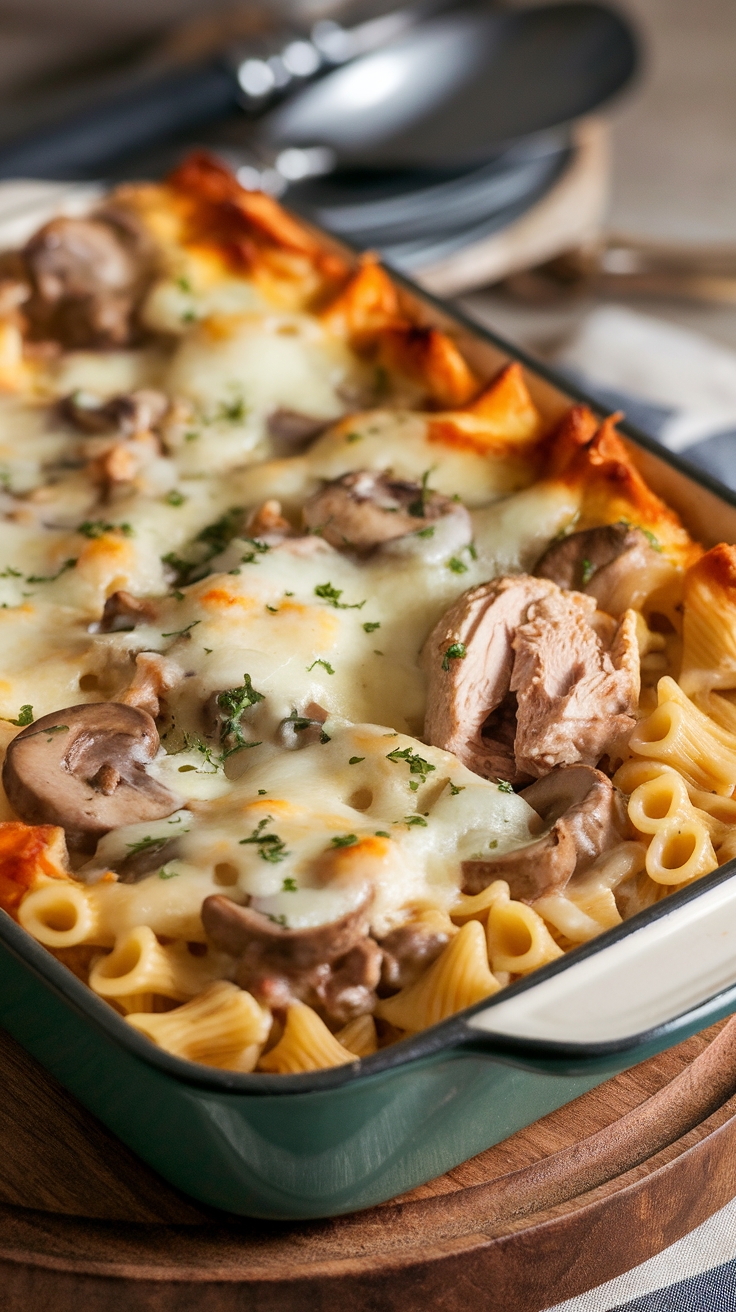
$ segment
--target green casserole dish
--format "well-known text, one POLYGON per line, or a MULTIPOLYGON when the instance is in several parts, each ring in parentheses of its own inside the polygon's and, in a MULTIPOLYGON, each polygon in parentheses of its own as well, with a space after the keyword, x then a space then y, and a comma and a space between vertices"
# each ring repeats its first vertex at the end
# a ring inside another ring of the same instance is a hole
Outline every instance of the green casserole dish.
MULTIPOLYGON (((606 1080, 736 1010, 736 863, 732 861, 486 1000, 413 1037, 349 1065, 302 1075, 242 1074, 189 1063, 160 1050, 132 1028, 3 912, 0 916, 0 1024, 129 1147, 178 1188, 208 1204, 233 1213, 282 1220, 325 1217, 375 1205, 435 1177, 606 1080)), ((628 447, 650 486, 671 504, 699 540, 736 542, 736 499, 725 489, 622 424, 628 447)), ((597 405, 510 346, 396 276, 405 300, 419 321, 450 329, 474 367, 487 377, 512 358, 521 361, 536 402, 553 415, 577 399, 597 405)))

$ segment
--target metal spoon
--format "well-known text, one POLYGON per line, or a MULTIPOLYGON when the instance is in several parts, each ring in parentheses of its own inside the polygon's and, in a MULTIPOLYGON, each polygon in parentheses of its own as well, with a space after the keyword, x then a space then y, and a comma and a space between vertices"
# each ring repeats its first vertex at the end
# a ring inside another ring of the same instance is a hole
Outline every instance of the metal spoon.
MULTIPOLYGON (((637 61, 633 32, 615 13, 596 3, 559 3, 518 10, 499 10, 484 0, 477 0, 413 26, 394 39, 307 84, 260 118, 254 140, 250 186, 279 177, 286 183, 345 167, 458 168, 484 161, 509 142, 574 119, 606 101, 630 79, 637 61)), ((253 57, 234 51, 216 67, 168 74, 168 83, 137 90, 134 98, 119 97, 47 132, 0 148, 0 177, 21 176, 72 177, 102 169, 114 157, 194 125, 197 104, 203 121, 226 112, 237 88, 247 108, 257 108, 274 89, 262 82, 260 97, 254 82, 253 57)), ((364 51, 386 33, 385 26, 362 44, 364 51)), ((414 12, 427 13, 420 3, 414 12)))

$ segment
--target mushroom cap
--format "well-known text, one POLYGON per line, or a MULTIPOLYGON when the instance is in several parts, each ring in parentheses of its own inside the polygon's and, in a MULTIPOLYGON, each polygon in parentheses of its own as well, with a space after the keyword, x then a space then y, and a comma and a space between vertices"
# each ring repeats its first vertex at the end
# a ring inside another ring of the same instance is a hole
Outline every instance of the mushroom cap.
POLYGON ((462 519, 462 534, 466 543, 472 538, 472 527, 466 510, 439 492, 428 491, 416 483, 390 478, 386 473, 359 469, 331 482, 307 500, 302 511, 306 527, 321 534, 322 538, 335 547, 367 551, 434 525, 448 514, 462 519))
POLYGON ((621 522, 576 532, 553 542, 542 555, 534 570, 535 576, 551 580, 563 589, 580 591, 595 597, 599 608, 611 615, 618 616, 629 607, 639 608, 647 596, 672 576, 674 568, 669 560, 651 545, 650 538, 639 528, 621 522))
POLYGON ((150 821, 169 815, 181 805, 181 798, 146 773, 146 765, 156 756, 160 739, 152 717, 140 708, 118 703, 90 703, 70 707, 43 717, 18 734, 9 744, 2 774, 6 795, 16 814, 27 823, 63 826, 70 849, 82 853, 92 852, 101 836, 113 829, 131 823, 150 821))
POLYGON ((601 771, 585 765, 570 765, 556 768, 521 792, 520 796, 531 805, 548 828, 547 832, 535 842, 495 857, 462 861, 465 892, 478 893, 498 878, 508 882, 512 898, 530 903, 549 893, 562 891, 574 873, 584 871, 605 851, 629 836, 629 827, 624 797, 601 771))

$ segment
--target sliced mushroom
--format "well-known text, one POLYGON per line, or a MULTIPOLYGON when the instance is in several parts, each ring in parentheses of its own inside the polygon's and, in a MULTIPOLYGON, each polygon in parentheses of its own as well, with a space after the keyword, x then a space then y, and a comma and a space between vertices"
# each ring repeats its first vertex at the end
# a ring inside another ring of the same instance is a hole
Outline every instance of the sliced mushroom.
POLYGON ((221 895, 207 897, 202 906, 202 921, 206 932, 217 947, 238 959, 235 979, 239 986, 273 1008, 284 1008, 296 999, 306 1002, 334 1022, 341 1023, 372 1010, 376 1002, 375 990, 380 977, 381 953, 375 942, 368 937, 367 900, 337 921, 307 929, 282 929, 267 917, 248 907, 242 907, 221 895))
POLYGON ((581 763, 593 765, 631 728, 639 691, 639 668, 635 618, 629 610, 619 624, 598 610, 593 599, 577 592, 564 592, 549 580, 523 575, 498 579, 466 592, 446 613, 430 635, 422 656, 428 676, 428 696, 424 740, 452 752, 475 773, 517 784, 546 773, 556 765, 581 763))
POLYGON ((415 982, 419 975, 435 961, 449 941, 449 932, 417 923, 409 923, 394 930, 378 942, 383 955, 380 986, 381 996, 393 993, 415 982))
POLYGON ((98 434, 120 431, 127 436, 154 429, 167 413, 169 401, 165 394, 154 389, 145 388, 128 393, 119 394, 106 401, 94 393, 78 390, 63 398, 59 404, 62 416, 84 432, 98 434))
POLYGON ((158 819, 169 815, 181 805, 181 799, 146 773, 146 766, 158 753, 159 739, 154 721, 145 710, 118 703, 99 703, 73 706, 43 717, 17 735, 8 746, 2 777, 7 797, 16 814, 28 824, 55 824, 64 828, 70 849, 81 853, 93 851, 99 838, 112 829, 129 824, 158 819))
POLYGON ((151 274, 151 259, 142 228, 119 222, 119 216, 101 214, 87 218, 58 217, 46 224, 28 242, 23 253, 32 293, 24 308, 33 338, 55 338, 68 348, 111 347, 130 344, 135 332, 133 317, 151 274))
POLYGON ((286 408, 279 408, 268 416, 267 423, 268 432, 273 440, 275 454, 279 456, 293 455, 301 451, 320 435, 335 420, 311 416, 301 412, 286 408))
POLYGON ((117 590, 106 600, 102 616, 95 630, 102 633, 131 631, 141 624, 153 621, 156 616, 156 609, 150 601, 136 597, 124 590, 117 590))
POLYGON ((616 617, 629 607, 637 609, 648 595, 671 578, 675 567, 654 547, 643 530, 623 523, 617 523, 576 532, 553 542, 539 560, 534 570, 535 576, 552 580, 564 589, 574 589, 595 597, 601 609, 616 617))
POLYGON ((462 870, 465 892, 476 894, 497 879, 508 881, 512 898, 530 903, 542 896, 563 890, 574 873, 583 873, 602 853, 629 836, 630 829, 624 797, 603 773, 588 765, 558 767, 519 794, 538 814, 548 830, 543 837, 528 845, 497 856, 462 861, 462 870))
POLYGON ((425 534, 419 541, 429 544, 444 519, 449 522, 452 545, 443 544, 443 551, 459 550, 472 540, 472 527, 468 513, 464 506, 437 492, 428 491, 418 484, 390 478, 386 473, 364 470, 349 473, 330 483, 306 501, 303 511, 305 525, 333 546, 365 552, 414 534, 425 534))

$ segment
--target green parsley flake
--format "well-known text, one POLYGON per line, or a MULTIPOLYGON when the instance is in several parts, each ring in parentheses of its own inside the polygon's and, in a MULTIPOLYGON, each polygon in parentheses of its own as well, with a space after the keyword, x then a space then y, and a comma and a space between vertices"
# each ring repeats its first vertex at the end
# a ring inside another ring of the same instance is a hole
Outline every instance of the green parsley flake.
POLYGON ((331 845, 336 848, 348 847, 358 843, 358 838, 356 834, 336 835, 331 840, 331 845))
POLYGON ((419 776, 419 780, 410 781, 410 786, 414 792, 418 788, 419 782, 425 783, 428 773, 435 771, 436 767, 413 752, 410 747, 403 749, 396 749, 387 755, 386 759, 394 763, 404 762, 409 766, 410 774, 419 776))
POLYGON ((449 660, 464 659, 467 654, 465 643, 457 642, 450 645, 445 652, 441 666, 443 671, 449 671, 449 660))
POLYGON ((178 637, 187 634, 202 621, 196 620, 178 631, 171 631, 162 633, 162 637, 166 638, 171 637, 178 637))
POLYGON ((20 708, 17 719, 10 720, 10 723, 18 727, 26 727, 34 722, 33 709, 32 705, 28 704, 24 704, 20 708))
POLYGON ((423 817, 419 815, 412 815, 404 818, 404 823, 409 826, 416 826, 427 827, 427 820, 423 817))
POLYGON ((371 633, 381 628, 380 622, 365 622, 362 627, 366 633, 371 633))
POLYGON ((335 672, 331 664, 322 658, 317 658, 308 668, 306 666, 307 672, 311 672, 317 664, 323 666, 326 671, 329 675, 334 675, 335 672))
POLYGON ((375 835, 383 838, 390 839, 390 833, 386 831, 375 831, 375 835))
POLYGON ((317 585, 314 590, 315 595, 337 609, 361 609, 366 603, 367 598, 359 603, 348 604, 339 602, 339 598, 343 595, 343 590, 334 588, 330 582, 321 585, 317 585))
POLYGON ((431 491, 428 486, 428 480, 435 467, 431 467, 425 471, 422 476, 420 493, 418 499, 408 505, 408 513, 414 517, 422 518, 425 516, 426 504, 431 495, 431 491))
POLYGON ((127 537, 131 537, 135 534, 132 526, 126 522, 116 524, 100 520, 86 520, 77 526, 76 532, 90 539, 97 539, 109 532, 118 532, 127 537))
POLYGON ((282 892, 294 892, 298 891, 298 886, 295 879, 292 877, 285 877, 282 883, 282 892))
POLYGON ((265 696, 253 688, 250 674, 245 673, 242 687, 223 691, 217 698, 217 706, 224 712, 220 732, 220 743, 225 744, 228 739, 234 739, 235 745, 223 753, 225 758, 243 749, 260 745, 260 743, 246 741, 240 723, 243 713, 251 706, 265 700, 265 696))
POLYGON ((512 785, 508 782, 500 779, 497 783, 498 790, 504 793, 513 794, 514 790, 512 785))
POLYGON ((158 877, 163 880, 167 880, 175 877, 181 872, 174 870, 172 870, 166 867, 162 867, 159 871, 158 877))
POLYGON ((416 532, 415 535, 418 538, 424 539, 428 539, 434 536, 435 530, 433 526, 430 526, 416 532))
POLYGON ((581 580, 582 586, 586 586, 596 572, 595 567, 589 559, 583 558, 582 565, 581 580))
POLYGON ((263 831, 267 824, 272 823, 273 817, 268 815, 260 821, 250 836, 239 841, 240 845, 255 844, 258 848, 259 855, 264 861, 274 864, 278 863, 290 855, 283 840, 275 834, 264 834, 263 831))
POLYGON ((457 557, 452 556, 447 563, 447 566, 453 573, 460 574, 468 571, 468 566, 457 557))
POLYGON ((348 765, 353 765, 361 762, 365 760, 365 757, 360 757, 354 756, 349 759, 348 765))
POLYGON ((167 503, 173 507, 180 507, 186 502, 187 497, 177 489, 172 489, 164 498, 167 503))
POLYGON ((458 795, 460 792, 465 790, 465 786, 456 786, 451 780, 449 786, 451 795, 454 796, 458 795))

